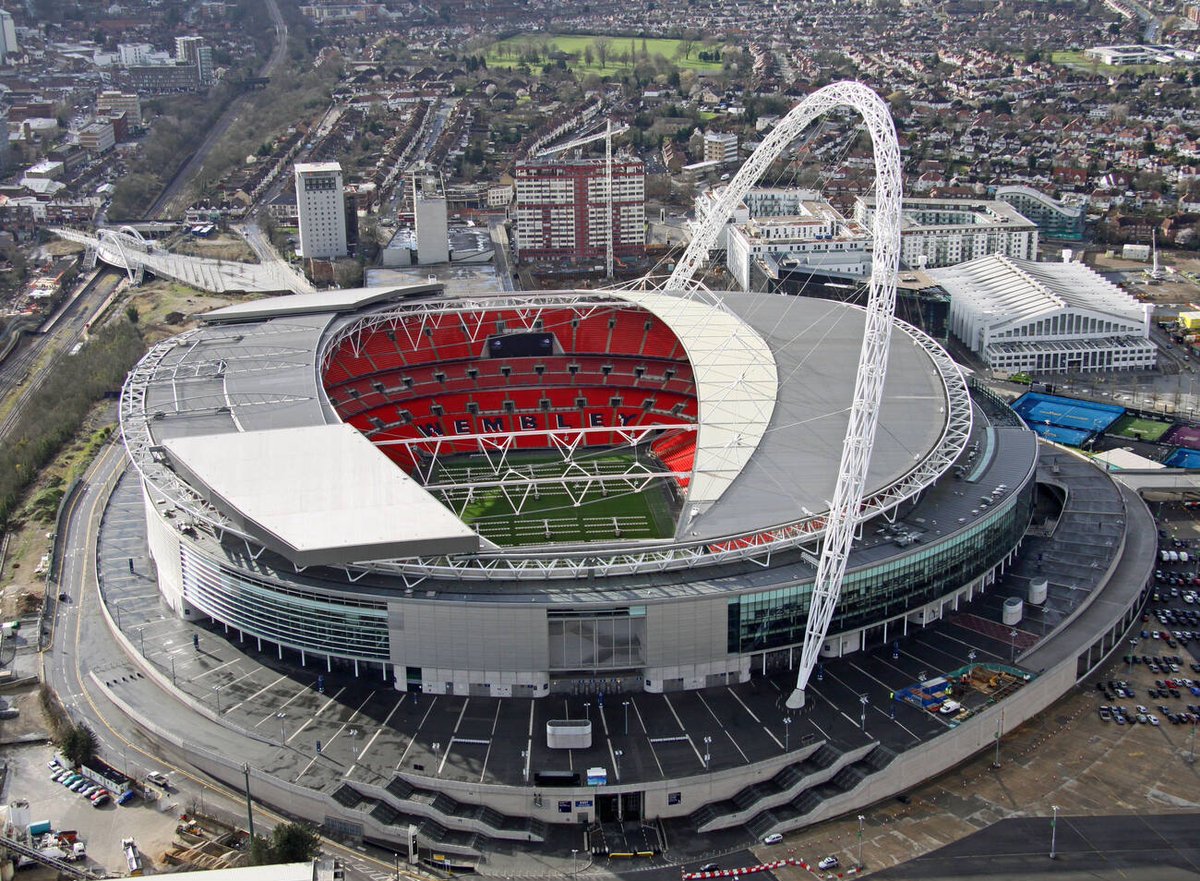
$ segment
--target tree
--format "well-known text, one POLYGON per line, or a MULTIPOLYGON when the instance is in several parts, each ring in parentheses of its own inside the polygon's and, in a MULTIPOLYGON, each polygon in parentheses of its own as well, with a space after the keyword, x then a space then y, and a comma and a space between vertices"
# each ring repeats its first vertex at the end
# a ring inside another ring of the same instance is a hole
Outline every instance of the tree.
POLYGON ((98 745, 97 739, 91 728, 85 723, 78 723, 65 730, 59 746, 64 757, 74 765, 81 765, 90 762, 95 756, 98 745))
POLYGON ((606 66, 610 51, 610 41, 605 38, 597 38, 592 44, 594 48, 599 64, 602 68, 606 66))
POLYGON ((269 838, 257 836, 251 844, 250 853, 251 863, 257 865, 305 862, 310 861, 319 855, 321 843, 319 835, 314 827, 301 823, 287 822, 275 826, 269 838))

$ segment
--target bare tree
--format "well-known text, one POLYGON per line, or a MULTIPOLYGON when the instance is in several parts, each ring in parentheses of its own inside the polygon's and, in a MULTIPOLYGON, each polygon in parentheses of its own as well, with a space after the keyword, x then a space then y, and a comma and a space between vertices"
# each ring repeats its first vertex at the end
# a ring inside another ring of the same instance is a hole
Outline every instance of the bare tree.
POLYGON ((601 67, 605 67, 610 54, 611 42, 606 38, 600 37, 593 41, 592 45, 595 51, 598 60, 601 67))

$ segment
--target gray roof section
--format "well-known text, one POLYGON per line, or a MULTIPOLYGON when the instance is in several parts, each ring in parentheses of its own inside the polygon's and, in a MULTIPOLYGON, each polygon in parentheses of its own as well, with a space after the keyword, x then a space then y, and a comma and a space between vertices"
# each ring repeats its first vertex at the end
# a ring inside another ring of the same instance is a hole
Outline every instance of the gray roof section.
MULTIPOLYGON (((773 526, 827 510, 832 497, 848 421, 866 313, 841 303, 821 299, 724 293, 725 304, 765 338, 777 362, 778 398, 767 429, 755 452, 717 505, 697 516, 688 529, 701 538, 773 526)), ((893 483, 918 464, 938 442, 947 418, 946 394, 928 355, 905 332, 893 330, 884 400, 866 485, 867 496, 893 483)))
POLYGON ((174 438, 163 444, 174 466, 211 503, 265 545, 300 566, 325 565, 435 553, 467 553, 479 550, 479 537, 395 465, 356 429, 345 424, 174 438))
POLYGON ((237 304, 210 311, 201 316, 201 320, 211 324, 255 321, 278 317, 354 310, 396 298, 431 293, 439 293, 444 289, 440 282, 394 287, 359 288, 275 297, 237 304))

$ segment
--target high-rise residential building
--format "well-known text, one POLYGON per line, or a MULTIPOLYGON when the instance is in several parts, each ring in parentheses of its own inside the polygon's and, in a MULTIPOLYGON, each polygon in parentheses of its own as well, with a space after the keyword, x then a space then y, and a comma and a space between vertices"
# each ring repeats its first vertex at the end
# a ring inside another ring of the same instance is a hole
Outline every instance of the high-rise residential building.
POLYGON ((175 38, 175 59, 177 64, 192 65, 196 67, 198 83, 202 86, 212 85, 213 77, 213 69, 212 48, 206 45, 203 37, 197 36, 183 36, 175 38))
POLYGON ((723 163, 736 161, 738 157, 738 137, 736 133, 705 132, 703 141, 704 161, 723 163))
POLYGON ((1082 201, 1069 202, 1064 200, 1057 200, 1038 190, 1021 185, 999 187, 995 192, 997 200, 1007 203, 1037 225, 1041 235, 1048 238, 1077 241, 1083 239, 1084 225, 1084 209, 1082 201))
MULTIPOLYGON (((1037 225, 1020 214, 1011 204, 1001 201, 925 198, 904 198, 901 233, 902 238, 901 261, 908 266, 922 269, 950 266, 994 254, 1025 260, 1037 260, 1039 231, 1037 225)), ((874 196, 856 199, 854 219, 867 230, 871 227, 875 206, 874 196)))
POLYGON ((118 59, 121 66, 128 67, 152 63, 155 50, 151 44, 144 43, 127 44, 123 43, 118 45, 118 59))
POLYGON ((607 254, 608 225, 611 221, 613 252, 617 258, 639 256, 645 252, 645 166, 641 160, 621 157, 612 160, 612 213, 609 221, 607 164, 605 159, 538 159, 519 162, 516 168, 516 241, 518 256, 523 259, 603 260, 607 254))
POLYGON ((14 20, 12 14, 5 10, 0 10, 0 62, 8 55, 20 52, 16 34, 14 20))
POLYGON ((296 198, 299 221, 299 255, 305 258, 316 259, 330 259, 344 256, 348 254, 342 170, 338 162, 300 163, 295 165, 296 198))
POLYGON ((435 174, 417 173, 413 179, 413 200, 417 261, 421 265, 449 262, 449 246, 446 196, 440 178, 435 174))

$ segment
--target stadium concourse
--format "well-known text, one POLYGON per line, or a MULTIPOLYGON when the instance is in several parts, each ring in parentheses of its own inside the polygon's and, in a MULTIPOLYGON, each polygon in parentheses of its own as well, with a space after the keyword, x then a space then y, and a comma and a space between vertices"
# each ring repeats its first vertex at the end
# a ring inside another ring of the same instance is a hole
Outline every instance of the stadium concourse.
POLYGON ((668 853, 673 862, 829 818, 897 793, 969 756, 1054 701, 1100 663, 1135 618, 1154 565, 1154 528, 1143 503, 1083 458, 1039 443, 1010 408, 965 380, 938 345, 909 325, 895 324, 877 448, 839 605, 801 713, 787 710, 829 498, 837 470, 864 318, 861 309, 826 301, 728 292, 689 300, 648 289, 451 295, 435 284, 260 300, 210 313, 200 328, 155 346, 131 374, 121 400, 122 436, 134 468, 117 481, 100 528, 98 574, 109 623, 130 656, 97 676, 110 698, 198 769, 239 787, 248 762, 255 797, 348 835, 496 871, 524 845, 559 854, 668 853))

